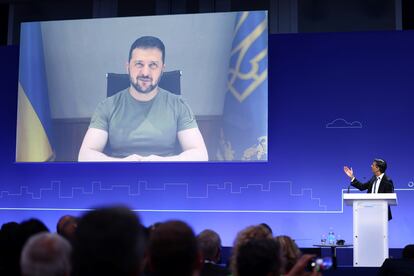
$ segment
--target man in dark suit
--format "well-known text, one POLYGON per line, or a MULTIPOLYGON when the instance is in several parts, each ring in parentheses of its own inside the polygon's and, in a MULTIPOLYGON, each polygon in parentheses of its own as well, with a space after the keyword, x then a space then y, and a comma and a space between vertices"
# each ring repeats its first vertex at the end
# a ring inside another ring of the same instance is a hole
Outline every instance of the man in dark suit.
MULTIPOLYGON (((362 183, 356 179, 351 168, 344 166, 344 171, 351 179, 351 185, 356 188, 360 190, 360 191, 367 190, 367 193, 394 193, 394 187, 393 182, 385 173, 387 167, 387 163, 382 159, 374 159, 374 160, 371 166, 371 169, 374 175, 368 182, 362 183)), ((389 206, 388 209, 388 220, 392 220, 392 215, 389 206)))
POLYGON ((221 240, 219 235, 214 230, 206 229, 200 233, 197 237, 197 242, 201 253, 202 253, 204 264, 201 271, 200 276, 226 276, 231 274, 228 269, 218 264, 221 258, 221 240))
POLYGON ((401 259, 395 259, 387 258, 382 265, 379 271, 378 276, 403 276, 414 275, 414 244, 406 245, 403 250, 401 259))

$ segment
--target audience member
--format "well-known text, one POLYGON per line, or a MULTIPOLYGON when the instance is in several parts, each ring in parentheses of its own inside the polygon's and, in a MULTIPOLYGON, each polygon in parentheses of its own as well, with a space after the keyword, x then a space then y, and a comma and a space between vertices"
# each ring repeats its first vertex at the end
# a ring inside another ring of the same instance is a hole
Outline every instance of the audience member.
POLYGON ((284 235, 275 237, 276 242, 278 243, 281 249, 283 257, 284 257, 285 261, 284 268, 282 269, 282 273, 288 273, 296 263, 299 258, 300 258, 302 254, 301 252, 294 241, 288 236, 282 236, 284 235))
POLYGON ((404 247, 402 254, 402 259, 397 259, 387 258, 384 262, 380 268, 378 275, 381 276, 397 276, 414 275, 414 244, 411 244, 404 247))
POLYGON ((230 271, 226 268, 217 264, 220 262, 221 254, 221 240, 219 236, 214 230, 206 229, 200 233, 197 237, 197 241, 204 263, 200 275, 203 276, 222 276, 229 275, 230 271))
POLYGON ((414 244, 410 244, 406 246, 405 246, 402 253, 402 258, 412 260, 414 260, 414 244))
POLYGON ((47 232, 42 232, 31 237, 26 243, 22 251, 20 262, 22 276, 69 276, 71 271, 70 257, 71 251, 71 246, 64 238, 57 234, 51 234, 47 232))
POLYGON ((145 247, 144 256, 142 264, 143 270, 143 275, 150 275, 149 261, 148 248, 149 242, 151 235, 156 228, 160 225, 161 225, 161 222, 157 222, 145 228, 144 229, 145 243, 145 247))
POLYGON ((76 232, 76 237, 73 249, 73 275, 77 276, 88 275, 106 275, 129 276, 141 274, 141 264, 144 245, 143 244, 143 230, 139 220, 135 213, 124 207, 106 207, 89 212, 80 219, 76 232))
POLYGON ((278 244, 273 239, 260 237, 261 238, 253 238, 241 244, 238 248, 237 255, 234 256, 235 260, 235 270, 233 271, 234 275, 241 276, 277 276, 281 274, 281 269, 283 265, 283 259, 278 244))
POLYGON ((70 242, 72 243, 74 241, 76 228, 78 223, 78 218, 70 215, 63 215, 59 220, 56 226, 57 233, 64 237, 65 238, 70 242))
POLYGON ((2 225, 0 232, 0 275, 19 275, 20 271, 19 265, 20 257, 20 242, 19 238, 20 234, 20 225, 16 222, 10 222, 2 225))
POLYGON ((34 235, 38 233, 45 232, 49 232, 49 230, 45 224, 41 221, 37 219, 31 218, 33 219, 26 220, 20 223, 20 227, 19 233, 20 231, 20 236, 21 250, 22 250, 24 245, 29 238, 34 235))
MULTIPOLYGON (((57 224, 57 234, 49 234, 46 226, 39 220, 31 219, 18 224, 14 222, 3 225, 0 231, 0 275, 41 276, 56 275, 68 276, 99 275, 118 275, 123 276, 146 275, 155 276, 172 275, 189 276, 228 275, 230 271, 219 265, 221 254, 221 240, 218 234, 212 230, 205 230, 196 237, 193 231, 186 223, 179 221, 171 221, 155 224, 144 231, 136 214, 127 208, 118 206, 98 209, 87 213, 78 221, 76 217, 67 215, 60 218, 57 224)), ((305 268, 314 255, 302 255, 294 241, 287 236, 272 237, 272 231, 268 224, 262 224, 248 227, 238 233, 234 243, 231 261, 231 269, 235 276, 255 275, 277 276, 282 274, 286 276, 317 276, 322 274, 316 271, 305 271, 305 268)), ((406 273, 414 270, 414 245, 407 245, 403 252, 403 258, 399 260, 387 259, 380 271, 380 275, 412 275, 406 273)))
POLYGON ((198 250, 196 238, 193 231, 186 223, 179 221, 168 221, 156 227, 151 234, 148 255, 149 259, 148 259, 151 275, 156 276, 170 275, 191 276, 200 271, 201 265, 201 258, 198 250))
MULTIPOLYGON (((232 258, 232 271, 235 276, 247 275, 256 276, 260 275, 273 276, 281 275, 285 261, 279 245, 272 237, 271 231, 262 225, 257 225, 255 226, 251 226, 239 232, 234 243, 232 258)), ((285 276, 317 276, 322 275, 316 271, 307 272, 305 269, 308 263, 314 256, 312 255, 303 255, 285 276)))
POLYGON ((237 265, 237 257, 239 249, 243 244, 253 239, 272 239, 272 235, 270 231, 265 227, 261 225, 253 225, 255 226, 250 226, 239 232, 234 242, 232 251, 231 264, 231 270, 235 273, 237 265))
POLYGON ((20 223, 19 228, 18 256, 17 257, 18 262, 17 264, 20 272, 20 259, 21 253, 25 244, 29 239, 31 237, 35 235, 36 234, 44 232, 49 232, 49 230, 43 222, 37 219, 33 218, 24 221, 20 223))

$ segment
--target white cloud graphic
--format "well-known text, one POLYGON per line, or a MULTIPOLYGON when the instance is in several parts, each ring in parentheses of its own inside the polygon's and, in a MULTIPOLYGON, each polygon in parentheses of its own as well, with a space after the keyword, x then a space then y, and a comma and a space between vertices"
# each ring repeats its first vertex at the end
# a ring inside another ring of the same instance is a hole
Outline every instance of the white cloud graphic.
POLYGON ((362 128, 362 123, 358 121, 348 122, 345 119, 341 118, 337 118, 331 122, 327 124, 326 123, 326 128, 362 128))

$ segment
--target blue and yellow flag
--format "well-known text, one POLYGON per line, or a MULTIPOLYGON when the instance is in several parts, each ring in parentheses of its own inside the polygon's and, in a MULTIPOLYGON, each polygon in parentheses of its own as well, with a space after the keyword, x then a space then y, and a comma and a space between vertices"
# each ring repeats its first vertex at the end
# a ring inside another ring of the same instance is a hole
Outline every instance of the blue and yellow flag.
POLYGON ((217 159, 222 160, 239 160, 243 161, 256 160, 267 160, 267 146, 268 94, 268 84, 267 80, 268 70, 268 52, 267 11, 256 11, 254 12, 242 12, 237 15, 236 20, 229 69, 228 83, 223 116, 223 125, 217 159))
POLYGON ((44 60, 43 46, 40 23, 23 23, 21 30, 19 65, 18 107, 17 126, 16 162, 40 162, 52 160, 54 156, 53 148, 50 142, 52 133, 51 128, 51 121, 47 83, 44 60))

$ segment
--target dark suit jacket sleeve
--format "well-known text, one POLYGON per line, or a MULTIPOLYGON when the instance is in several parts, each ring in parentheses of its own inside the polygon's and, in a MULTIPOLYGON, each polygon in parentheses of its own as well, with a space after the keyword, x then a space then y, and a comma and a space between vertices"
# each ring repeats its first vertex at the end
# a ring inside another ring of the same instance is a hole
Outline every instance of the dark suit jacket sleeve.
POLYGON ((351 183, 351 185, 361 191, 368 190, 372 187, 372 179, 373 181, 372 177, 368 182, 364 183, 362 183, 358 180, 355 178, 351 183))

